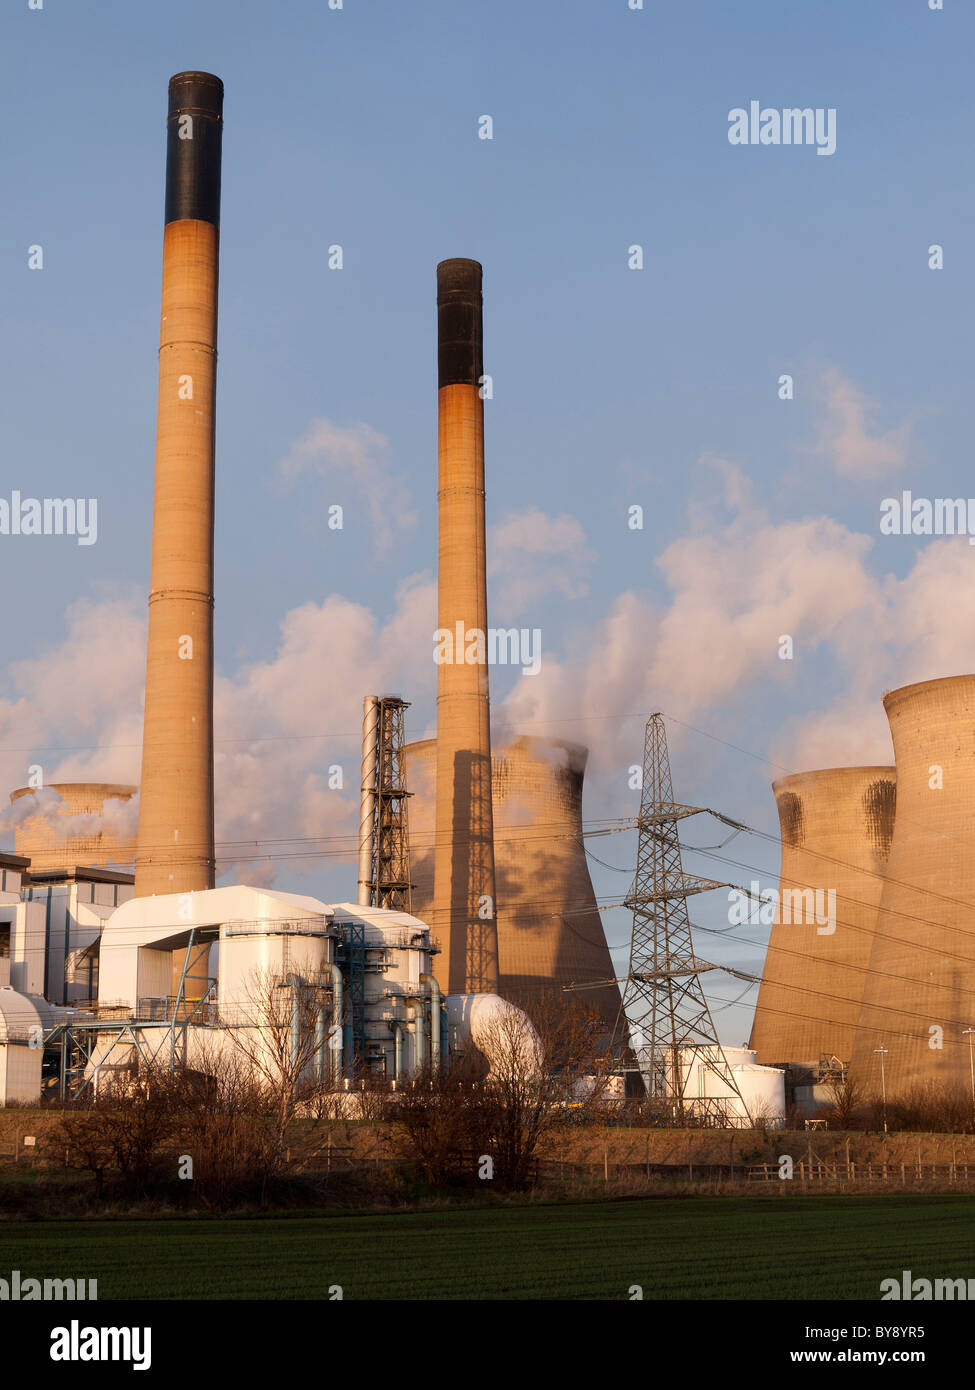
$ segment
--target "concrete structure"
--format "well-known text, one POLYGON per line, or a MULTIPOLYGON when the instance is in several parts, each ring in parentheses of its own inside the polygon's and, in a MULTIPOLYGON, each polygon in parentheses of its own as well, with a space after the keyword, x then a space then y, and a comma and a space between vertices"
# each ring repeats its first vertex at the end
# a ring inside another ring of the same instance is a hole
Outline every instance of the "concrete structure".
MULTIPOLYGON (((129 802, 137 790, 135 786, 97 783, 60 783, 49 785, 45 790, 55 793, 59 799, 41 813, 21 821, 15 828, 15 852, 30 859, 32 874, 46 873, 79 865, 96 866, 127 866, 133 863, 135 847, 134 837, 118 827, 118 819, 106 819, 106 802, 129 802)), ((23 787, 11 792, 11 802, 16 802, 26 796, 37 797, 37 788, 23 787)))
POLYGON ((821 770, 794 774, 773 783, 782 840, 779 892, 750 1041, 761 1063, 778 1065, 799 1062, 815 1069, 824 1053, 850 1061, 872 948, 885 868, 893 834, 896 790, 894 769, 882 765, 821 770))
POLYGON ((880 1046, 886 1047, 884 1066, 888 1096, 906 1092, 917 1086, 943 1084, 970 1094, 970 1040, 962 1031, 975 1025, 975 674, 911 684, 886 695, 884 702, 893 740, 897 777, 897 814, 877 920, 876 932, 853 1055, 852 1073, 873 1095, 881 1092, 880 1046))
POLYGON ((448 643, 438 664, 436 816, 433 902, 430 920, 442 944, 435 972, 444 993, 495 992, 498 986, 498 946, 492 813, 486 584, 483 407, 480 389, 483 372, 481 266, 475 261, 454 259, 438 264, 438 600, 438 630, 448 643))
POLYGON ((135 889, 139 896, 210 889, 214 885, 212 665, 215 400, 219 219, 223 87, 218 77, 189 71, 170 81, 155 482, 144 729, 135 889))
MULTIPOLYGON (((579 1000, 598 1013, 608 1033, 616 1025, 620 1000, 615 974, 595 898, 582 839, 583 778, 589 751, 580 745, 551 739, 519 737, 492 754, 492 802, 498 901, 499 988, 506 997, 525 1002, 554 987, 592 983, 593 988, 577 990, 565 997, 579 1000)), ((407 744, 405 755, 407 785, 411 793, 413 909, 422 919, 437 921, 433 912, 434 803, 436 740, 407 744)))

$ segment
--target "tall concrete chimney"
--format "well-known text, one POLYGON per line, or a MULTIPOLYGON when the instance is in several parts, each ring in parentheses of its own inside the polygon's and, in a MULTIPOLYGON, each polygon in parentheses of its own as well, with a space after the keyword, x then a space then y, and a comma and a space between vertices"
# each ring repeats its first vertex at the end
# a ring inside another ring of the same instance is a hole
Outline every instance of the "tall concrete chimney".
MULTIPOLYGON (((203 72, 183 72, 170 80, 153 530, 143 747, 135 878, 136 896, 185 892, 214 887, 213 768, 213 562, 215 406, 219 222, 223 87, 219 78, 203 72)), ((181 951, 174 956, 174 970, 183 963, 181 951)))
POLYGON ((448 635, 453 654, 438 667, 436 806, 433 924, 442 945, 434 970, 443 993, 494 992, 498 986, 498 952, 492 810, 486 591, 483 402, 480 391, 483 368, 481 266, 473 260, 451 259, 437 265, 439 397, 438 432, 438 628, 448 635))

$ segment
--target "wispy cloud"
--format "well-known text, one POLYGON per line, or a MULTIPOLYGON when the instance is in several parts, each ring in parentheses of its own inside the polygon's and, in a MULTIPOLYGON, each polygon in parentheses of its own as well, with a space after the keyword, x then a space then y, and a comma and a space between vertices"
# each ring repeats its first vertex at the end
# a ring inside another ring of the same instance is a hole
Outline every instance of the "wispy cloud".
POLYGON ((820 376, 819 389, 825 412, 815 449, 830 459, 837 473, 844 476, 866 480, 888 476, 904 466, 912 443, 913 419, 886 431, 878 430, 875 423, 878 410, 877 404, 836 368, 829 368, 820 376))
POLYGON ((277 477, 291 485, 301 476, 308 475, 327 480, 336 492, 327 502, 342 505, 345 511, 344 530, 356 525, 368 526, 373 545, 380 551, 389 550, 396 535, 417 522, 418 516, 404 477, 392 469, 390 444, 387 438, 367 424, 340 426, 323 417, 313 421, 304 435, 293 444, 289 452, 276 466, 277 477), (350 495, 361 503, 364 514, 358 514, 348 501, 350 495))
POLYGON ((551 515, 536 507, 509 514, 489 529, 487 542, 489 579, 491 583, 489 611, 505 619, 522 613, 549 597, 579 598, 588 592, 590 572, 596 557, 588 545, 583 528, 577 519, 567 514, 551 515))

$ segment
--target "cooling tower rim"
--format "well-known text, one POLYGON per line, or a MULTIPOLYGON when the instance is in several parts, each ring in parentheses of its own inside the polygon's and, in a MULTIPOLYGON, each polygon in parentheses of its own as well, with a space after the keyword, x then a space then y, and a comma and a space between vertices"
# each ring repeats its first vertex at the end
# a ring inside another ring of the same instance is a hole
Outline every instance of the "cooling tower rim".
POLYGON ((908 700, 928 695, 932 695, 941 690, 953 689, 960 691, 967 688, 975 697, 975 673, 945 676, 906 685, 886 692, 883 697, 883 705, 888 714, 892 709, 908 700))
POLYGON ((773 793, 778 797, 780 793, 792 790, 799 786, 844 776, 854 779, 888 777, 892 782, 896 782, 896 768, 893 763, 883 765, 854 765, 812 770, 790 774, 771 783, 773 793))
POLYGON ((98 792, 104 800, 111 799, 128 799, 138 792, 138 785, 94 782, 59 782, 57 783, 46 783, 42 788, 22 787, 10 792, 10 801, 12 802, 26 795, 34 795, 37 790, 51 789, 60 793, 98 792))

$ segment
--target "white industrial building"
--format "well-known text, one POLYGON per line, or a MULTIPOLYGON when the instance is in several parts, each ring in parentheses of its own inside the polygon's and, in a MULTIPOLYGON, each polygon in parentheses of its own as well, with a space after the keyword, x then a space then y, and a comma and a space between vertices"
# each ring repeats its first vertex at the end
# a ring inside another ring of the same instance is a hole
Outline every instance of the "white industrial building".
POLYGON ((682 1095, 686 1112, 708 1119, 720 1115, 729 1126, 746 1126, 753 1122, 761 1122, 775 1127, 785 1123, 785 1070, 756 1063, 756 1052, 746 1047, 700 1044, 677 1048, 680 1077, 674 1085, 672 1062, 668 1067, 667 1086, 669 1094, 682 1095))
POLYGON ((363 1074, 394 1084, 425 1068, 438 1069, 449 1052, 473 1044, 490 1055, 492 1027, 499 1018, 522 1012, 494 995, 442 997, 432 971, 436 947, 427 924, 402 911, 348 903, 330 905, 310 896, 236 885, 189 893, 133 898, 130 877, 99 869, 74 869, 42 876, 47 882, 22 884, 25 865, 5 856, 6 890, 0 890, 2 984, 0 991, 0 1104, 40 1099, 43 1069, 63 1095, 142 1065, 166 1061, 193 1068, 232 1052, 242 1029, 259 1037, 270 987, 282 1009, 307 1018, 311 998, 315 1033, 307 1063, 309 1076, 338 1092, 363 1074), (177 989, 173 983, 173 954, 192 958, 197 947, 201 964, 186 969, 177 989))

